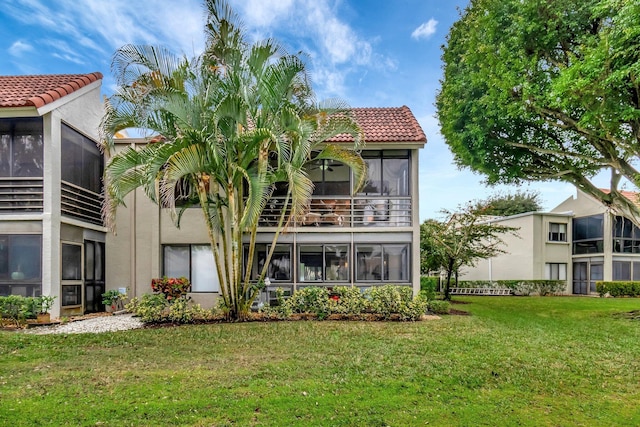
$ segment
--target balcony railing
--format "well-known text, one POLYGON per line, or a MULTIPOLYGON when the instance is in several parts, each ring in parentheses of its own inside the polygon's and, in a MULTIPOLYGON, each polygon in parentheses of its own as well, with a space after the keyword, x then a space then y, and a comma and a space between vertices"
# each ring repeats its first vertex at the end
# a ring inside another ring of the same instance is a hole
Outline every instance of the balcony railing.
MULTIPOLYGON (((307 215, 292 225, 302 227, 400 227, 412 225, 412 206, 410 197, 385 197, 373 198, 369 197, 337 198, 326 197, 314 198, 311 203, 307 215)), ((259 222, 259 226, 277 226, 284 203, 284 198, 271 198, 267 204, 259 222)))
POLYGON ((2 177, 0 180, 0 213, 12 213, 43 212, 43 179, 36 177, 2 177))
POLYGON ((101 210, 102 204, 103 196, 67 182, 62 182, 61 191, 61 210, 62 214, 67 216, 97 225, 103 225, 101 210))

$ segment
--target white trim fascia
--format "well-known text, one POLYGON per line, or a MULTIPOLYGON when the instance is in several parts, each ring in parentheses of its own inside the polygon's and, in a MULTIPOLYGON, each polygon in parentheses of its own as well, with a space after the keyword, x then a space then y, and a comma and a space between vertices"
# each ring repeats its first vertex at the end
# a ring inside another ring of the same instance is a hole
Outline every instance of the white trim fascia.
POLYGON ((12 118, 33 117, 39 117, 38 110, 34 107, 10 107, 6 108, 0 108, 0 118, 12 118))
POLYGON ((3 214, 0 219, 0 222, 9 221, 43 221, 43 213, 39 213, 37 214, 3 214))
POLYGON ((100 87, 102 83, 102 79, 99 79, 81 88, 50 103, 46 104, 41 107, 37 109, 38 114, 43 115, 52 111, 78 98, 95 89, 100 87))
POLYGON ((64 224, 75 226, 80 228, 89 229, 95 231, 107 233, 109 231, 106 227, 88 223, 70 218, 66 217, 61 217, 60 222, 64 224))

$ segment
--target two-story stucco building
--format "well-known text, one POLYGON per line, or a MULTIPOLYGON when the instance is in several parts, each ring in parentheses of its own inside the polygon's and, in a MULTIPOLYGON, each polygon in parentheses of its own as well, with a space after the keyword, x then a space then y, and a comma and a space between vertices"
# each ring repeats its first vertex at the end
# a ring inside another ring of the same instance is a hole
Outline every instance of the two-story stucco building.
MULTIPOLYGON (((565 292, 569 294, 596 294, 596 281, 627 280, 640 280, 640 228, 626 218, 614 214, 604 205, 578 189, 577 196, 569 198, 549 212, 533 212, 497 219, 497 223, 519 228, 518 237, 504 236, 506 253, 480 262, 473 268, 464 270, 462 280, 522 280, 543 279, 566 280, 565 292)), ((638 203, 638 193, 623 191, 624 196, 638 203)))
MULTIPOLYGON (((139 190, 128 196, 126 207, 118 208, 116 234, 108 233, 101 220, 103 157, 98 148, 98 127, 104 111, 100 98, 101 73, 90 74, 0 77, 0 295, 52 295, 58 297, 51 316, 69 315, 103 310, 100 295, 107 289, 128 288, 131 297, 149 293, 151 279, 158 276, 188 277, 192 283, 192 298, 206 306, 212 305, 220 291, 206 232, 199 209, 189 209, 183 216, 181 229, 175 228, 168 211, 154 204, 139 190)), ((407 106, 396 108, 355 108, 353 112, 364 133, 366 145, 361 154, 368 164, 367 184, 354 195, 352 173, 344 164, 318 161, 308 171, 315 185, 309 213, 301 223, 293 224, 279 239, 269 266, 269 285, 260 298, 265 301, 276 286, 291 290, 304 286, 324 286, 351 285, 363 288, 389 283, 419 288, 418 152, 426 142, 425 134, 407 106)), ((273 220, 281 204, 276 192, 261 219, 254 271, 263 264, 275 230, 273 220)), ((146 139, 116 139, 116 147, 146 145, 146 139)), ((330 142, 352 144, 348 137, 338 137, 330 142)))
MULTIPOLYGON (((277 286, 290 291, 305 286, 335 286, 354 285, 362 288, 389 283, 410 286, 417 292, 419 284, 418 150, 426 143, 425 134, 407 106, 397 108, 354 108, 353 113, 363 131, 366 144, 361 154, 368 164, 368 177, 365 186, 355 194, 352 174, 348 166, 323 160, 311 166, 309 173, 315 186, 309 212, 303 221, 290 227, 280 236, 268 269, 268 287, 260 297, 265 302, 277 286)), ((219 288, 201 212, 198 208, 188 210, 183 216, 180 230, 174 226, 169 212, 151 203, 141 190, 137 190, 126 202, 127 208, 119 208, 117 215, 117 235, 107 238, 107 279, 109 287, 129 287, 133 295, 149 292, 150 278, 163 275, 188 277, 192 283, 192 299, 208 306, 218 294, 219 288)), ((276 191, 261 217, 254 269, 255 279, 270 247, 282 200, 276 191)), ((136 146, 147 142, 141 139, 117 139, 116 146, 136 146)), ((345 136, 332 139, 331 143, 352 144, 352 140, 345 136)))
POLYGON ((58 297, 51 313, 53 317, 102 310, 101 295, 105 288, 105 252, 106 230, 102 225, 101 216, 103 156, 96 145, 98 126, 103 114, 103 108, 100 100, 101 74, 97 72, 88 74, 27 76, 0 76, 0 295, 15 294, 27 296, 50 295, 58 297))

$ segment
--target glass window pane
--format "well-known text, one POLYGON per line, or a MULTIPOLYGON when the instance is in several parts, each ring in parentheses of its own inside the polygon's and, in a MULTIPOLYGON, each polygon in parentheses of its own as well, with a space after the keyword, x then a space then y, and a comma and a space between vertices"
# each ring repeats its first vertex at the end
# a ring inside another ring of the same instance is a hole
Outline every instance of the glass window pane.
POLYGON ((299 249, 300 251, 299 260, 299 278, 301 282, 316 281, 323 281, 323 247, 320 245, 301 245, 299 249))
POLYGON ((62 280, 82 280, 82 246, 73 244, 62 244, 62 280))
POLYGON ((164 276, 177 278, 182 277, 190 278, 189 264, 190 250, 189 246, 164 246, 164 276))
POLYGON ((367 178, 363 187, 358 194, 375 195, 381 195, 383 190, 381 185, 382 177, 382 159, 378 158, 374 159, 365 159, 368 169, 367 174, 367 178))
POLYGON ((290 245, 276 245, 275 249, 269 264, 267 276, 272 280, 287 281, 291 281, 291 249, 290 245))
POLYGON ((209 245, 192 245, 191 248, 192 270, 191 285, 192 285, 191 292, 219 292, 219 282, 217 272, 215 266, 213 253, 209 245))
POLYGON ((348 245, 327 245, 325 248, 325 280, 330 281, 345 281, 349 280, 349 255, 348 251, 349 249, 348 245))
POLYGON ((13 176, 18 177, 41 177, 43 166, 43 144, 42 133, 28 127, 19 130, 19 127, 17 123, 13 143, 13 176))
POLYGON ((409 159, 383 159, 383 187, 385 194, 393 196, 409 196, 409 159))
POLYGON ((631 262, 623 261, 613 261, 613 280, 626 281, 631 280, 631 262))
POLYGON ((409 245, 384 245, 384 279, 394 281, 407 281, 409 277, 408 246, 409 245))
POLYGON ((80 305, 82 300, 82 285, 62 285, 62 289, 61 302, 62 306, 80 305))
POLYGON ((94 248, 94 242, 85 242, 85 280, 94 280, 95 274, 95 266, 94 257, 95 253, 94 248))
POLYGON ((105 281, 104 266, 104 260, 105 262, 104 253, 104 243, 100 242, 95 242, 95 281, 105 281))
POLYGON ((374 280, 378 281, 382 279, 382 250, 381 245, 356 245, 356 252, 357 265, 356 278, 358 280, 374 280))
POLYGON ((635 281, 640 281, 640 262, 633 262, 633 275, 632 280, 635 281))
POLYGON ((0 121, 0 176, 5 177, 11 176, 11 134, 9 133, 9 129, 3 129, 3 123, 4 122, 0 121))

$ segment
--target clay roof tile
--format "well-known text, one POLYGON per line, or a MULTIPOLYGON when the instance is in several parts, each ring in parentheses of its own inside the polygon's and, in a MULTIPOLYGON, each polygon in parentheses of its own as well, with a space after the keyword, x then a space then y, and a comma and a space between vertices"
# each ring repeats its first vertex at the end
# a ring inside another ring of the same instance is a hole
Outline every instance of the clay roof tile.
MULTIPOLYGON (((427 139, 420 125, 411 111, 406 105, 401 107, 371 108, 353 108, 352 111, 355 119, 363 131, 365 142, 370 143, 388 142, 391 143, 426 143, 427 139)), ((330 139, 329 142, 353 142, 353 138, 349 135, 341 134, 330 139)))
POLYGON ((39 108, 65 96, 95 81, 102 79, 102 74, 98 72, 86 74, 35 75, 19 76, 0 76, 0 108, 25 107, 31 106, 39 108))

